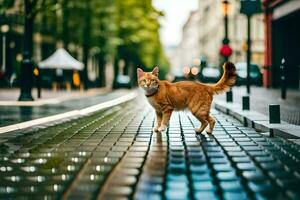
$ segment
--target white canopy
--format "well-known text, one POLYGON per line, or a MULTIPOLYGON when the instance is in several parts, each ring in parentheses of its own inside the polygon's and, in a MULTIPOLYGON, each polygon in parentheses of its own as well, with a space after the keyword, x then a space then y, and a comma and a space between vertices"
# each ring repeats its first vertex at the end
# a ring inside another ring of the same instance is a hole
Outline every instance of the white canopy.
POLYGON ((82 70, 84 66, 84 64, 83 63, 78 61, 69 54, 65 49, 61 48, 60 48, 56 50, 54 54, 53 54, 49 57, 43 61, 42 61, 38 64, 40 69, 57 69, 76 70, 82 70))

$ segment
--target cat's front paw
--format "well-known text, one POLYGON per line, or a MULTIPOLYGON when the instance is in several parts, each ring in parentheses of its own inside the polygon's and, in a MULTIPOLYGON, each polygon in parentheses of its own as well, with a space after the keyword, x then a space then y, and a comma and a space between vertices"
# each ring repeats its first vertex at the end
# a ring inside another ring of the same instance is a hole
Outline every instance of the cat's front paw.
POLYGON ((167 128, 167 126, 165 125, 161 125, 158 129, 159 132, 164 132, 167 128))
POLYGON ((153 129, 153 132, 159 132, 159 129, 158 131, 159 127, 157 126, 156 125, 153 129))

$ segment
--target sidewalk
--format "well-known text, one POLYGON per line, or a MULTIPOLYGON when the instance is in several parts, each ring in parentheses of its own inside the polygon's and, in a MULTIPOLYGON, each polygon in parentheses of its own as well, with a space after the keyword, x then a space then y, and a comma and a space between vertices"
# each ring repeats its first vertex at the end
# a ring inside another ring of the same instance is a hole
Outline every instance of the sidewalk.
MULTIPOLYGON (((281 109, 281 120, 285 121, 291 124, 300 125, 300 91, 296 90, 287 90, 287 96, 286 100, 281 100, 281 94, 279 89, 269 89, 261 87, 256 87, 252 86, 250 93, 250 109, 258 112, 268 116, 269 108, 269 104, 279 104, 281 109)), ((242 86, 238 87, 233 87, 233 102, 237 103, 242 104, 242 96, 246 94, 246 86, 242 86)), ((216 99, 226 101, 226 94, 216 96, 216 99)))
POLYGON ((299 199, 300 173, 300 149, 298 145, 280 138, 263 136, 252 128, 246 127, 232 117, 216 111, 211 111, 217 120, 214 135, 195 135, 194 127, 199 126, 199 122, 188 112, 174 112, 171 119, 169 128, 167 133, 158 134, 151 131, 154 125, 154 113, 144 97, 139 96, 136 100, 81 118, 61 124, 54 124, 44 129, 22 131, 0 135, 0 199, 17 198, 57 199, 176 199, 199 199, 204 200, 225 199, 299 199))
POLYGON ((77 109, 81 109, 104 102, 110 100, 117 98, 128 93, 128 90, 122 90, 110 91, 106 89, 93 89, 86 91, 76 91, 72 92, 60 91, 56 92, 48 91, 44 91, 43 98, 37 100, 32 102, 21 102, 13 101, 17 96, 19 91, 15 90, 10 91, 0 90, 0 127, 6 126, 47 116, 63 113, 77 109))

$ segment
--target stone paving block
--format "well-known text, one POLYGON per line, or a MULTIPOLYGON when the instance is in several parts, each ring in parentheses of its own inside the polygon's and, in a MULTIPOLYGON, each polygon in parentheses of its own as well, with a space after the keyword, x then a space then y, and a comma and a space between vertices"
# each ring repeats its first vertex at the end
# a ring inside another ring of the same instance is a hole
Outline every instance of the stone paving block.
POLYGON ((209 200, 214 199, 216 200, 220 199, 216 193, 217 192, 211 191, 195 191, 193 195, 194 199, 201 200, 199 199, 204 200, 209 200))
POLYGON ((194 128, 200 125, 199 121, 188 112, 173 112, 168 130, 163 133, 152 133, 155 115, 152 109, 143 102, 134 101, 123 105, 121 113, 118 109, 108 114, 101 112, 82 118, 75 119, 45 128, 12 135, 1 135, 0 160, 0 199, 6 199, 17 197, 21 199, 30 196, 52 199, 59 199, 63 196, 67 199, 198 199, 278 199, 298 199, 299 192, 300 169, 299 165, 300 155, 299 146, 292 142, 284 139, 267 137, 249 127, 245 127, 232 117, 213 110, 217 122, 213 135, 195 134, 194 128))
POLYGON ((230 200, 245 200, 250 198, 246 195, 248 194, 243 191, 241 191, 235 192, 237 191, 231 192, 229 192, 225 191, 223 197, 223 198, 227 200, 227 199, 230 200))
POLYGON ((220 171, 222 172, 217 172, 216 176, 218 180, 223 181, 232 181, 239 180, 239 178, 236 173, 236 171, 224 171, 226 172, 220 171))

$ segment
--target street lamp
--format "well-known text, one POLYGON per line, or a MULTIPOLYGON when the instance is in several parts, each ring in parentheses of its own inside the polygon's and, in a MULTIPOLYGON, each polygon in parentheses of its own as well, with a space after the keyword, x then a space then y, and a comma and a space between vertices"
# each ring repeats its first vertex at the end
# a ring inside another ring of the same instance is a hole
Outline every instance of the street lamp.
MULTIPOLYGON (((230 2, 229 4, 228 0, 223 0, 222 3, 223 16, 224 16, 225 34, 224 39, 228 40, 228 16, 229 12, 230 2)), ((228 45, 229 41, 227 43, 228 45)))
POLYGON ((24 38, 23 43, 24 41, 23 54, 23 58, 21 66, 20 79, 20 95, 18 100, 21 101, 32 101, 34 100, 31 93, 32 86, 33 80, 33 64, 32 60, 33 40, 33 33, 34 15, 32 15, 33 7, 34 6, 32 2, 28 0, 25 0, 25 15, 24 13, 25 19, 24 34, 24 38))
MULTIPOLYGON (((224 61, 226 62, 229 60, 229 56, 232 54, 232 50, 230 46, 229 45, 230 41, 228 37, 228 16, 230 8, 230 4, 228 0, 223 0, 222 3, 222 7, 224 18, 224 32, 225 32, 223 41, 222 42, 223 44, 220 50, 221 55, 225 56, 224 57, 224 61)), ((228 102, 232 102, 232 90, 230 87, 230 89, 226 94, 227 103, 228 102)))
POLYGON ((253 14, 262 13, 261 2, 260 0, 241 0, 241 6, 240 11, 241 13, 246 15, 247 19, 247 93, 250 94, 250 70, 251 56, 252 52, 251 51, 251 18, 253 14))
MULTIPOLYGON (((228 37, 228 16, 230 8, 230 4, 228 0, 223 0, 222 3, 222 7, 224 18, 224 37, 223 42, 222 40, 223 45, 221 49, 221 53, 224 57, 226 62, 227 60, 228 62, 228 59, 230 55, 228 53, 225 53, 224 55, 223 51, 225 51, 227 52, 226 49, 230 48, 229 45, 230 41, 228 37)), ((231 55, 231 50, 230 53, 231 55)))
POLYGON ((184 75, 187 76, 188 76, 188 75, 190 72, 190 68, 188 66, 184 66, 182 72, 183 70, 184 75))
POLYGON ((192 67, 191 69, 191 73, 194 77, 195 76, 199 73, 199 69, 196 67, 192 67))
POLYGON ((1 32, 3 36, 2 45, 2 65, 1 72, 4 73, 5 73, 6 67, 6 35, 9 30, 9 25, 5 24, 1 26, 1 32))
POLYGON ((201 62, 200 58, 196 58, 194 59, 193 60, 193 65, 196 66, 200 66, 201 62))
POLYGON ((223 0, 222 3, 222 8, 224 16, 228 16, 230 7, 230 2, 229 4, 228 0, 223 0))

